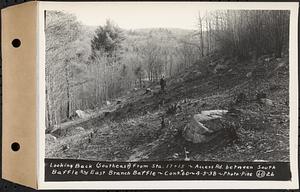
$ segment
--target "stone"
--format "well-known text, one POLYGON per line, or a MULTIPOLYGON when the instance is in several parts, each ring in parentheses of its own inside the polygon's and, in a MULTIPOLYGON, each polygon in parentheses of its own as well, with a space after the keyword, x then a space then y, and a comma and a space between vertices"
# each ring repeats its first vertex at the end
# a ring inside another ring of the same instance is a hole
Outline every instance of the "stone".
POLYGON ((179 155, 178 153, 174 153, 174 155, 172 157, 176 159, 180 156, 179 155))
POLYGON ((197 71, 195 75, 198 76, 202 75, 203 74, 199 71, 197 71))
POLYGON ((264 61, 269 62, 271 61, 271 58, 265 58, 264 61))
POLYGON ((78 127, 74 128, 74 130, 78 131, 82 131, 80 132, 85 131, 85 129, 81 127, 78 127))
POLYGON ((208 135, 213 133, 215 130, 211 128, 206 126, 205 124, 210 124, 214 123, 210 121, 214 121, 213 120, 222 118, 224 115, 228 113, 228 111, 226 110, 210 110, 206 111, 203 111, 199 114, 195 114, 188 124, 185 127, 182 134, 185 139, 193 143, 202 143, 208 141, 208 135))
POLYGON ((261 100, 260 98, 260 102, 268 106, 274 106, 274 102, 271 100, 266 98, 262 98, 261 100))
POLYGON ((246 75, 247 78, 250 78, 252 76, 252 72, 248 72, 246 75))
POLYGON ((80 110, 76 110, 76 114, 77 114, 79 118, 84 119, 89 117, 89 114, 85 112, 80 110))
POLYGON ((253 162, 269 162, 266 160, 262 160, 257 159, 253 160, 253 162))
POLYGON ((46 137, 46 142, 50 142, 51 143, 56 141, 58 139, 56 137, 50 134, 46 134, 45 139, 46 137))
POLYGON ((63 151, 65 152, 71 148, 67 145, 63 145, 62 148, 63 151))
POLYGON ((111 103, 110 101, 106 101, 106 105, 108 106, 112 104, 111 103))

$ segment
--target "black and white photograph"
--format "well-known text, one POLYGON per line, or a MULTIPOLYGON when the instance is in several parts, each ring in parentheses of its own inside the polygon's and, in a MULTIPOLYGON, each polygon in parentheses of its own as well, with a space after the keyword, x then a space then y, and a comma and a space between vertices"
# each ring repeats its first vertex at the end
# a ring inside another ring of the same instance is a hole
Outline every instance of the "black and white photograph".
POLYGON ((297 186, 297 123, 297 77, 297 26, 295 18, 297 14, 296 4, 280 3, 275 4, 261 3, 239 3, 159 2, 97 2, 93 3, 42 3, 39 13, 40 52, 39 85, 41 110, 39 112, 40 155, 39 164, 41 186, 46 189, 61 187, 76 189, 80 188, 99 189, 179 189, 183 187, 189 189, 246 189, 293 188, 297 186), (253 181, 259 181, 262 185, 256 185, 253 181))
POLYGON ((260 162, 290 162, 290 126, 289 71, 290 67, 289 58, 290 10, 242 9, 208 9, 203 6, 182 5, 178 6, 159 4, 151 7, 130 3, 120 7, 112 6, 111 10, 100 6, 88 9, 60 9, 44 10, 45 55, 45 159, 71 159, 114 162, 181 161, 260 162))
POLYGON ((2 35, 1 39, 3 84, 2 163, 2 176, 4 180, 39 190, 246 190, 290 190, 299 189, 299 135, 298 58, 299 2, 285 2, 171 1, 32 1, 10 6, 7 2, 1 11, 2 35))

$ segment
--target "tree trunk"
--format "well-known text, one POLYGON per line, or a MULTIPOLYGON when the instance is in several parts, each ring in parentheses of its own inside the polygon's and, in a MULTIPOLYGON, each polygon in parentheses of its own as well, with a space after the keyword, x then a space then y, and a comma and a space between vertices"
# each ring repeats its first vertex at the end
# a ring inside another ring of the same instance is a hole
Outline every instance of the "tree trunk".
POLYGON ((69 78, 68 67, 68 63, 65 67, 65 74, 66 80, 67 96, 67 103, 66 112, 67 118, 70 118, 71 117, 70 112, 70 89, 69 78))

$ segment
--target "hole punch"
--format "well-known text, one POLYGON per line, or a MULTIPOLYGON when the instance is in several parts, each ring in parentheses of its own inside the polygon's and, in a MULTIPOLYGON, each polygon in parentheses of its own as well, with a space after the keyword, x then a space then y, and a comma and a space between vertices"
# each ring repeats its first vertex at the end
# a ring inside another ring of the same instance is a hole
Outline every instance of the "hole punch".
POLYGON ((14 142, 13 144, 12 142, 11 149, 16 152, 17 150, 18 152, 20 148, 20 144, 16 142, 14 142))
POLYGON ((22 42, 18 39, 14 39, 12 42, 13 47, 17 48, 20 47, 21 43, 22 42))

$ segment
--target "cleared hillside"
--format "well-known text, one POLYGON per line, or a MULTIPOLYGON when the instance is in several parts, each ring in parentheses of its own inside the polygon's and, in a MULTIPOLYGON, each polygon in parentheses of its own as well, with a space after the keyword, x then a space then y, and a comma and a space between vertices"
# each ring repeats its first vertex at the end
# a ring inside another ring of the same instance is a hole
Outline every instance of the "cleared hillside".
POLYGON ((93 112, 100 114, 86 120, 74 120, 74 125, 52 133, 56 139, 47 134, 46 145, 46 158, 67 158, 97 160, 118 161, 180 160, 188 159, 199 161, 203 160, 220 161, 289 161, 289 102, 288 53, 284 52, 283 58, 275 58, 270 55, 261 56, 257 61, 246 60, 241 62, 229 57, 220 56, 216 53, 209 55, 177 75, 166 80, 167 84, 165 93, 160 92, 159 83, 155 82, 149 85, 151 92, 146 93, 146 87, 133 89, 115 100, 108 106, 103 107, 93 112), (219 110, 217 109, 228 110, 230 114, 221 119, 207 123, 210 128, 219 127, 219 131, 213 133, 209 142, 198 144, 192 143, 184 139, 182 135, 183 130, 191 120, 192 116, 204 110, 219 110), (265 95, 262 101, 257 95, 265 95))

